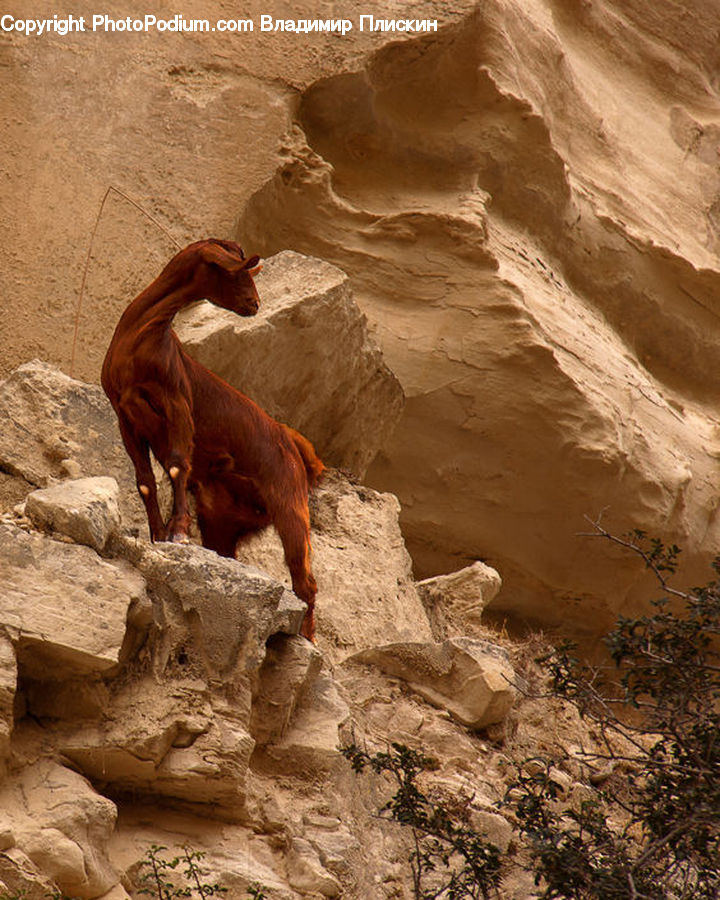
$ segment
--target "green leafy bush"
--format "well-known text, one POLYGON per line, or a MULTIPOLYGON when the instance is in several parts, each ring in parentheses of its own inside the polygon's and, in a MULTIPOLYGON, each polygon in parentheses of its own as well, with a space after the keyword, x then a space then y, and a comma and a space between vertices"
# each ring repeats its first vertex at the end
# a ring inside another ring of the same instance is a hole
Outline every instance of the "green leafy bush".
POLYGON ((152 844, 148 850, 145 858, 140 864, 140 871, 138 893, 145 894, 160 900, 174 900, 181 897, 195 897, 203 900, 228 890, 216 883, 208 883, 203 880, 204 874, 200 864, 205 854, 185 846, 181 850, 181 854, 167 858, 164 854, 169 848, 160 845, 152 844), (174 874, 183 865, 184 883, 180 884, 174 874))
MULTIPOLYGON (((693 591, 680 591, 668 582, 678 563, 680 549, 638 531, 616 538, 595 522, 595 534, 638 555, 660 584, 662 594, 649 614, 638 618, 621 618, 606 640, 612 664, 594 669, 580 664, 568 643, 541 660, 548 670, 553 694, 573 703, 584 718, 592 721, 599 743, 586 758, 605 767, 602 788, 584 790, 581 803, 567 798, 557 775, 568 758, 526 760, 515 764, 515 774, 500 805, 512 816, 542 900, 718 900, 720 893, 720 585, 717 578, 693 591)), ((353 746, 343 751, 358 773, 367 768, 393 775, 398 789, 379 813, 411 829, 414 845, 409 861, 417 900, 498 897, 502 870, 500 852, 469 827, 457 803, 434 804, 417 786, 417 776, 433 767, 433 761, 421 753, 393 743, 391 751, 372 755, 353 746)))
POLYGON ((500 878, 501 852, 470 827, 464 819, 462 803, 440 803, 432 801, 417 785, 418 774, 436 767, 434 759, 395 742, 390 751, 370 754, 354 745, 342 750, 356 772, 361 772, 367 767, 378 773, 389 773, 394 779, 398 789, 379 812, 409 829, 412 835, 413 847, 409 857, 415 897, 421 900, 474 898, 486 900, 496 895, 500 878))
POLYGON ((657 578, 663 592, 650 614, 635 619, 622 618, 605 640, 615 667, 591 670, 580 665, 567 644, 547 658, 554 692, 576 704, 582 715, 594 722, 606 748, 595 755, 611 764, 621 764, 627 775, 610 779, 596 801, 588 801, 576 810, 558 810, 550 766, 531 775, 520 773, 513 790, 519 827, 532 845, 537 882, 545 887, 542 897, 572 900, 716 900, 720 895, 720 583, 715 579, 705 586, 688 592, 675 589, 666 579, 675 572, 680 551, 638 530, 623 538, 613 537, 596 522, 596 533, 638 555, 657 578))

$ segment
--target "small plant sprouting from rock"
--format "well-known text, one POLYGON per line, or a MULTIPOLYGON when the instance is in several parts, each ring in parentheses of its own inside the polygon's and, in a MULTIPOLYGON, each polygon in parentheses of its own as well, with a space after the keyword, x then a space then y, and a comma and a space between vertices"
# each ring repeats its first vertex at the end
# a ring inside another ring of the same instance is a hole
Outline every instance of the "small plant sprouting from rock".
POLYGON ((500 851, 470 827, 466 820, 466 805, 455 802, 434 802, 418 787, 417 778, 420 773, 436 767, 434 760, 399 743, 393 743, 390 752, 380 752, 372 755, 354 745, 344 748, 342 752, 351 763, 354 771, 359 773, 368 767, 375 772, 391 774, 397 785, 397 790, 380 811, 399 824, 410 829, 414 846, 409 857, 415 897, 419 900, 460 900, 464 898, 483 900, 498 896, 497 890, 500 880, 500 851))
POLYGON ((203 900, 228 890, 216 883, 205 882, 200 862, 206 855, 202 852, 193 850, 187 845, 181 848, 181 854, 170 858, 163 855, 169 849, 165 846, 152 844, 148 850, 145 858, 140 864, 140 869, 144 871, 139 877, 140 886, 137 892, 162 900, 172 900, 183 897, 194 897, 203 900), (183 874, 185 884, 179 884, 174 874, 184 864, 183 874))
POLYGON ((264 893, 264 889, 261 885, 256 883, 253 883, 248 886, 248 900, 267 900, 266 894, 264 893))

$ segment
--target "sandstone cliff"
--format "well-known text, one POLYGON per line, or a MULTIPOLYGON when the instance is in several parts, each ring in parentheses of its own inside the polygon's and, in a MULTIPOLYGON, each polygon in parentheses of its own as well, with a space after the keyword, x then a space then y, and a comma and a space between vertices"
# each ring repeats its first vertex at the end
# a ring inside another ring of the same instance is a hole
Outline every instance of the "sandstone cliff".
MULTIPOLYGON (((418 576, 440 574, 482 558, 502 571, 504 587, 494 604, 497 616, 582 632, 603 630, 617 611, 638 609, 647 589, 604 548, 575 537, 601 510, 617 532, 639 526, 684 546, 690 573, 697 571, 716 551, 717 391, 713 378, 718 344, 718 93, 714 3, 700 0, 687 10, 675 4, 611 0, 578 5, 559 0, 490 0, 479 5, 414 3, 411 15, 438 17, 438 33, 406 37, 358 28, 359 8, 345 10, 356 26, 347 34, 162 35, 48 35, 33 42, 20 33, 4 34, 2 107, 6 115, 0 294, 6 313, 0 344, 4 374, 34 355, 69 367, 82 268, 101 199, 110 183, 134 197, 180 243, 208 234, 231 235, 267 254, 291 248, 335 263, 348 273, 357 298, 407 399, 402 419, 365 478, 370 485, 397 494, 402 505, 401 524, 418 576)), ((78 327, 75 373, 92 381, 117 314, 172 252, 172 242, 131 204, 111 194, 99 222, 78 327)), ((377 18, 396 16, 395 4, 379 2, 372 11, 377 18)), ((296 3, 296 18, 320 14, 296 3)), ((193 13, 214 16, 209 4, 199 3, 193 13)), ((257 19, 263 11, 251 3, 244 13, 257 19)))
POLYGON ((482 557, 502 571, 505 586, 495 609, 522 619, 581 632, 609 626, 616 612, 635 609, 645 590, 614 558, 576 538, 588 517, 604 514, 620 530, 640 527, 678 541, 694 566, 717 552, 717 387, 714 382, 720 295, 714 210, 720 188, 713 130, 720 110, 710 48, 688 51, 667 3, 646 18, 630 4, 485 3, 463 20, 423 39, 388 45, 370 56, 359 70, 319 79, 302 93, 295 130, 282 145, 278 171, 246 204, 237 231, 266 253, 287 246, 332 260, 349 273, 356 293, 407 396, 403 419, 367 476, 371 483, 395 491, 401 500, 403 529, 418 573, 438 574, 482 557))
MULTIPOLYGON (((339 896, 375 899, 408 896, 403 837, 373 816, 386 785, 358 786, 336 748, 354 737, 378 748, 395 739, 437 755, 448 790, 466 792, 498 844, 512 849, 509 824, 492 805, 503 792, 503 738, 532 754, 556 742, 578 758, 593 739, 564 708, 511 696, 512 666, 527 677, 522 651, 486 623, 533 624, 593 640, 619 612, 631 615, 646 601, 649 585, 606 545, 576 536, 599 514, 616 531, 639 527, 683 546, 690 580, 718 550, 718 394, 719 95, 716 3, 624 0, 491 0, 448 4, 418 0, 407 15, 438 18, 438 32, 401 38, 384 32, 181 36, 2 35, 3 182, 0 257, 0 510, 0 883, 35 899, 55 887, 75 897, 123 900, 150 842, 206 848, 213 874, 239 900, 256 880, 275 898, 339 896), (201 308, 184 318, 182 334, 192 352, 286 420, 307 431, 337 472, 318 490, 312 511, 320 596, 318 649, 296 638, 300 614, 272 535, 247 546, 239 563, 216 560, 198 548, 148 546, 130 471, 104 397, 93 381, 118 314, 174 250, 170 237, 182 243, 209 235, 238 238, 245 248, 274 257, 259 282, 264 312, 243 326, 201 308), (140 202, 166 233, 118 195, 109 195, 97 225, 82 308, 79 293, 91 232, 110 183, 140 202), (286 366, 269 358, 280 346, 286 366)), ((588 772, 579 764, 565 773, 569 795, 582 795, 588 772)), ((533 887, 519 877, 506 894, 525 900, 533 887)), ((393 19, 398 4, 379 0, 372 13, 393 19)), ((292 16, 317 17, 318 10, 295 2, 292 16)), ((215 16, 214 4, 201 0, 193 14, 215 16)), ((252 1, 247 16, 267 12, 252 1)))

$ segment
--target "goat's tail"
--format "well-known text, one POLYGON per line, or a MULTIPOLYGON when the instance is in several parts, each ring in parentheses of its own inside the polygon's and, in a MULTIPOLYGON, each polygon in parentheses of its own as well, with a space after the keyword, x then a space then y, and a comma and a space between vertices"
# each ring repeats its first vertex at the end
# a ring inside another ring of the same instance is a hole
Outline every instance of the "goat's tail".
POLYGON ((292 440, 304 463, 310 488, 315 486, 324 472, 326 468, 317 455, 311 442, 296 430, 287 425, 283 425, 292 440))

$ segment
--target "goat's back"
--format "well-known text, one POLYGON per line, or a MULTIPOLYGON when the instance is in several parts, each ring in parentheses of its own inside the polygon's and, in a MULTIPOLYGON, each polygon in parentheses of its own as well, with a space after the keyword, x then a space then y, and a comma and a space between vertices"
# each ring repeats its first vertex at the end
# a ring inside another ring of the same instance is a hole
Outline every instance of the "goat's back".
POLYGON ((260 484, 266 484, 273 480, 282 480, 293 467, 288 465, 288 458, 297 460, 302 464, 309 488, 315 484, 325 468, 309 440, 294 429, 276 421, 252 400, 200 364, 183 353, 192 389, 195 449, 192 462, 193 479, 202 480, 211 473, 218 475, 218 460, 228 460, 224 465, 236 473, 252 478, 260 484))

